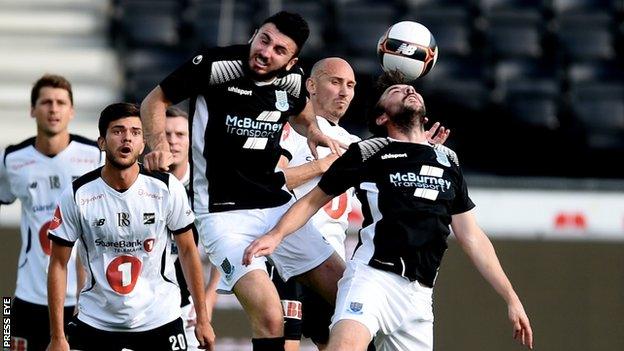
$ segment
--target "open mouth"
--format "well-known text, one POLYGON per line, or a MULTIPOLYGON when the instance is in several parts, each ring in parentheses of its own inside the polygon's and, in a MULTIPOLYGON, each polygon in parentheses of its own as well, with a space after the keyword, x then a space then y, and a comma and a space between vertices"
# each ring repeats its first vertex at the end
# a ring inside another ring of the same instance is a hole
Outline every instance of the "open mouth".
POLYGON ((125 155, 130 154, 132 150, 130 147, 126 146, 120 148, 120 152, 125 155))
POLYGON ((254 63, 255 65, 260 67, 261 68, 266 68, 268 65, 267 59, 259 56, 256 56, 254 59, 254 63))

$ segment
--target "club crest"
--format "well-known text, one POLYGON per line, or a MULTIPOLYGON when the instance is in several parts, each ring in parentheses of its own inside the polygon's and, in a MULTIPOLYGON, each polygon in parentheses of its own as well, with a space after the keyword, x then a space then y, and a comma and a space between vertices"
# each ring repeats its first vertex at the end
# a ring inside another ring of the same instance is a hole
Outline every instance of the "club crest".
POLYGON ((235 269, 235 267, 231 265, 231 264, 227 258, 225 258, 221 264, 220 266, 225 274, 226 279, 231 279, 235 269))
POLYGON ((280 90, 276 90, 275 93, 276 97, 276 101, 275 106, 277 110, 284 112, 288 110, 289 108, 288 99, 286 91, 280 90))
POLYGON ((349 306, 349 307, 348 311, 355 314, 362 314, 363 303, 357 302, 351 302, 349 306))
POLYGON ((435 149, 436 156, 436 160, 442 165, 447 166, 445 167, 450 167, 450 162, 445 152, 441 150, 435 149))

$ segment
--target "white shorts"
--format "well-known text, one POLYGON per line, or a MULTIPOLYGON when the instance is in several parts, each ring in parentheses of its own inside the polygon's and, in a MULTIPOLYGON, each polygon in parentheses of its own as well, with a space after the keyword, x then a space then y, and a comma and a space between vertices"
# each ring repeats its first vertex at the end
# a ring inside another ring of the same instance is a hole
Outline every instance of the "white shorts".
POLYGON ((360 322, 369 330, 371 337, 375 336, 375 346, 378 351, 389 350, 433 351, 433 327, 432 288, 424 287, 417 282, 411 282, 396 274, 379 270, 362 263, 354 261, 349 261, 343 277, 338 284, 338 291, 335 314, 332 318, 331 329, 338 321, 346 319, 360 322))
MULTIPOLYGON (((254 258, 249 266, 242 266, 243 252, 251 242, 269 231, 294 202, 292 199, 289 203, 278 207, 262 209, 240 210, 196 215, 196 222, 200 237, 200 241, 209 255, 210 261, 222 272, 217 292, 222 293, 231 293, 234 285, 240 278, 250 271, 260 269, 266 271, 266 257, 254 258)), ((308 271, 318 266, 331 256, 334 250, 310 223, 306 223, 302 228, 286 237, 269 258, 284 281, 308 271)))

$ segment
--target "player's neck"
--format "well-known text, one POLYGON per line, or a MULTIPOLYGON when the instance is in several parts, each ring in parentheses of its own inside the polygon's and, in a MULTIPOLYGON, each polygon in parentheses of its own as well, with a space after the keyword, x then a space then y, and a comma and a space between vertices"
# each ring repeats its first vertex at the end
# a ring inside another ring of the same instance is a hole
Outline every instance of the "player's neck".
POLYGON ((428 143, 424 130, 419 127, 412 128, 408 131, 403 130, 399 128, 392 126, 388 126, 388 137, 397 140, 407 142, 424 144, 428 143))
POLYGON ((322 109, 318 108, 313 104, 314 111, 318 111, 316 115, 325 119, 331 123, 335 125, 339 125, 340 117, 338 117, 332 114, 327 111, 323 111, 322 109))
POLYGON ((186 173, 189 166, 188 161, 185 161, 173 167, 172 171, 171 172, 178 180, 182 180, 184 177, 186 173))
POLYGON ((124 191, 130 188, 137 178, 140 170, 138 163, 124 169, 120 169, 110 164, 110 162, 106 162, 102 170, 101 175, 104 181, 112 188, 118 191, 124 191))
POLYGON ((45 155, 50 156, 54 156, 58 154, 64 150, 68 146, 70 142, 70 136, 69 132, 65 131, 65 132, 50 136, 45 134, 42 132, 38 132, 35 141, 35 149, 39 152, 45 155))

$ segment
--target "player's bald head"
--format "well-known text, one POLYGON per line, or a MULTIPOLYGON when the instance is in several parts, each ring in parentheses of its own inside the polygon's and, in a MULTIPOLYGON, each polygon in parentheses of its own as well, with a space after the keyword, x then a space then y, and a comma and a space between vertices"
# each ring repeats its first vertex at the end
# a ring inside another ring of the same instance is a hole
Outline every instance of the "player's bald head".
POLYGON ((318 61, 314 64, 311 70, 310 77, 317 80, 324 75, 331 75, 338 72, 349 75, 354 78, 353 70, 347 61, 341 58, 337 57, 328 57, 330 58, 325 58, 318 61))

